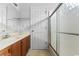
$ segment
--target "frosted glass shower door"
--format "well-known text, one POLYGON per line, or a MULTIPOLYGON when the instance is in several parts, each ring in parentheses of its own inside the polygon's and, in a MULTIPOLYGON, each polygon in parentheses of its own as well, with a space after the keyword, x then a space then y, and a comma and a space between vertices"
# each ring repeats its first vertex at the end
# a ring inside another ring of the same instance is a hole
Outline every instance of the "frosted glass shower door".
POLYGON ((59 43, 60 44, 57 43, 57 53, 58 51, 59 55, 65 56, 69 56, 72 55, 70 56, 79 55, 79 12, 78 14, 79 10, 79 5, 78 4, 74 4, 70 3, 70 5, 68 2, 67 4, 63 4, 57 11, 56 14, 57 12, 57 40, 59 43))

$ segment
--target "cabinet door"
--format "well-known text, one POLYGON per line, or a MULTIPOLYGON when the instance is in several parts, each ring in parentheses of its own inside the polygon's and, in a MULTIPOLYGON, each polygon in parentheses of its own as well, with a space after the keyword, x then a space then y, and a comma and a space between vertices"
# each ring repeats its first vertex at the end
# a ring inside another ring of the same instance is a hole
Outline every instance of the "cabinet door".
POLYGON ((12 56, 21 56, 21 41, 17 42, 16 43, 12 45, 12 56))
POLYGON ((26 36, 26 48, 29 49, 30 47, 30 34, 27 38, 26 36))
POLYGON ((26 54, 26 38, 22 39, 22 56, 25 56, 26 54))
POLYGON ((0 56, 11 56, 11 48, 9 47, 7 48, 6 48, 0 51, 0 56))
POLYGON ((30 47, 30 36, 26 37, 22 40, 22 56, 25 56, 27 54, 28 50, 30 47))

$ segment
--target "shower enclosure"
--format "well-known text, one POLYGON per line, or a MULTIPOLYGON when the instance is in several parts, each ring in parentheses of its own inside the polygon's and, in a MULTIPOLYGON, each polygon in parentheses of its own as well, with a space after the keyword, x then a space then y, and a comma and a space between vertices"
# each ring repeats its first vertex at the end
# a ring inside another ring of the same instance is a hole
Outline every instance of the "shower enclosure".
POLYGON ((61 56, 72 56, 79 55, 79 12, 78 14, 79 10, 79 5, 78 4, 68 3, 65 4, 63 3, 51 17, 50 19, 51 21, 51 45, 57 53, 61 56))

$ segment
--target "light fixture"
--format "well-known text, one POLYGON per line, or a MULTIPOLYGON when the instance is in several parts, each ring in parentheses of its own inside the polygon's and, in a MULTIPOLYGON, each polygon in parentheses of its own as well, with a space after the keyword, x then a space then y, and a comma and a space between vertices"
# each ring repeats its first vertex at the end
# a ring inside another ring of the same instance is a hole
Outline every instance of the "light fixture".
POLYGON ((15 7, 16 6, 17 8, 18 4, 17 3, 13 3, 15 7))

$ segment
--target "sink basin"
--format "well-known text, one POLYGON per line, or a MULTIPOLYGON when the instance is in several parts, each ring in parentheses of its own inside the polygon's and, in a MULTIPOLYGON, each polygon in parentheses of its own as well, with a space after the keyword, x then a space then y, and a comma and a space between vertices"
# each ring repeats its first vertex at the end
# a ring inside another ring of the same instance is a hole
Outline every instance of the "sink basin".
POLYGON ((5 35, 1 38, 4 39, 9 38, 11 36, 9 35, 5 35))
POLYGON ((0 40, 6 39, 10 37, 10 35, 2 35, 0 38, 0 40))

